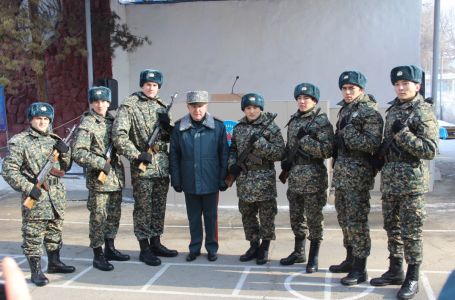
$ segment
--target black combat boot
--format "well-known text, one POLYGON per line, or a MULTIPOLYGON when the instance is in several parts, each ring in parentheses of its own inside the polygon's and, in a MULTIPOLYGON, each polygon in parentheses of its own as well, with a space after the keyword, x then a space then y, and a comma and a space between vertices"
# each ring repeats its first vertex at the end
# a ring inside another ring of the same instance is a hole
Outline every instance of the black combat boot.
POLYGON ((105 244, 104 255, 106 259, 106 260, 119 261, 126 261, 130 260, 130 256, 126 254, 123 254, 115 248, 114 243, 114 239, 105 239, 105 244))
POLYGON ((400 285, 403 283, 404 279, 404 272, 402 266, 403 260, 402 258, 394 257, 389 257, 389 267, 388 271, 383 274, 378 278, 374 278, 370 280, 370 284, 373 286, 400 285))
POLYGON ((150 245, 148 239, 142 239, 144 240, 139 240, 140 249, 140 253, 139 260, 143 262, 148 265, 155 266, 157 266, 161 264, 161 260, 157 257, 155 256, 151 250, 150 245))
POLYGON ((244 254, 240 256, 240 261, 242 262, 246 262, 251 260, 255 258, 257 258, 257 256, 259 248, 259 241, 250 241, 250 247, 244 254))
POLYGON ((407 299, 411 299, 418 293, 419 289, 418 281, 419 277, 419 269, 420 265, 418 264, 409 264, 408 267, 406 274, 406 277, 398 293, 397 294, 397 298, 401 300, 407 299))
POLYGON ((152 251, 156 256, 167 257, 174 257, 178 255, 178 251, 169 249, 160 243, 160 236, 155 236, 157 237, 152 237, 150 240, 150 246, 152 251))
POLYGON ((302 263, 306 262, 305 245, 305 236, 302 238, 295 237, 295 243, 294 250, 288 257, 280 259, 280 264, 283 265, 292 265, 295 263, 302 263))
POLYGON ((46 277, 42 271, 41 266, 41 257, 37 256, 27 256, 27 259, 29 263, 31 274, 31 281, 37 286, 44 286, 48 284, 49 282, 48 278, 46 277))
POLYGON ((346 251, 347 249, 347 252, 346 259, 338 265, 332 265, 329 267, 329 271, 333 273, 346 273, 351 272, 354 259, 352 252, 353 251, 352 246, 347 246, 346 251))
POLYGON ((102 271, 110 271, 114 269, 114 266, 107 261, 105 256, 103 253, 102 247, 96 247, 98 248, 93 248, 94 257, 93 260, 93 267, 102 271))
POLYGON ((308 262, 306 266, 306 273, 313 273, 318 271, 318 256, 320 245, 320 240, 311 240, 310 246, 309 257, 308 262))
POLYGON ((359 284, 366 281, 368 277, 366 269, 366 262, 367 258, 362 258, 354 257, 354 261, 353 264, 352 269, 348 274, 348 275, 340 280, 343 285, 350 286, 354 285, 359 284))
POLYGON ((48 262, 47 273, 72 273, 76 270, 74 266, 69 266, 63 263, 60 259, 60 249, 56 249, 58 250, 51 251, 47 251, 48 258, 48 262))
POLYGON ((270 240, 263 240, 257 251, 256 264, 261 265, 266 264, 268 260, 268 253, 270 244, 270 240))

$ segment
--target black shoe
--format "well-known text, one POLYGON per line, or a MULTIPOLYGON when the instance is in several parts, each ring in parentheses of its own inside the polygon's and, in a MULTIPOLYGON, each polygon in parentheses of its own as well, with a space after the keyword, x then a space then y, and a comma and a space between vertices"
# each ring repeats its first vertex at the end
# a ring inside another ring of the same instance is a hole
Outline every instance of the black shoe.
POLYGON ((411 264, 413 265, 408 265, 408 268, 406 274, 406 278, 397 294, 397 298, 401 300, 404 300, 411 299, 418 293, 419 289, 419 285, 418 281, 419 277, 419 269, 420 265, 418 264, 411 264))
POLYGON ((94 257, 93 260, 93 267, 102 271, 112 271, 114 268, 114 266, 107 261, 105 256, 103 253, 102 247, 96 247, 98 248, 93 248, 94 257))
POLYGON ((348 274, 347 276, 341 279, 341 283, 346 286, 350 286, 359 284, 366 281, 368 277, 366 269, 366 258, 360 258, 354 257, 354 261, 352 269, 348 274))
POLYGON ((104 255, 107 260, 116 261, 126 261, 130 260, 130 256, 126 254, 123 254, 115 248, 114 243, 114 239, 105 239, 105 244, 104 255))
POLYGON ((402 267, 402 265, 403 259, 401 258, 390 257, 389 267, 388 271, 381 275, 381 277, 371 279, 369 283, 373 286, 401 285, 404 281, 404 273, 402 267))
POLYGON ((63 263, 60 259, 60 249, 56 249, 58 250, 51 251, 47 251, 48 258, 48 262, 47 273, 72 273, 76 270, 74 266, 69 266, 63 263))
POLYGON ((347 249, 347 255, 345 260, 338 265, 332 265, 329 267, 329 271, 332 273, 347 273, 352 271, 352 269, 354 258, 352 252, 353 251, 351 246, 349 246, 345 249, 347 249))
POLYGON ((306 266, 306 273, 313 273, 318 271, 318 256, 320 245, 320 240, 311 240, 310 247, 309 258, 308 262, 306 266))
POLYGON ((139 240, 140 248, 140 253, 139 260, 144 263, 151 266, 158 266, 161 264, 161 260, 153 254, 150 248, 149 241, 146 239, 142 239, 144 240, 139 240))
POLYGON ((242 262, 246 262, 254 259, 257 257, 257 253, 259 248, 259 242, 257 241, 250 241, 250 247, 244 254, 240 256, 239 260, 242 262))
POLYGON ((174 257, 178 255, 178 251, 169 249, 160 243, 160 236, 155 236, 157 237, 152 237, 150 240, 150 246, 152 251, 156 256, 167 257, 174 257))
POLYGON ((258 265, 262 265, 267 263, 268 261, 268 253, 270 244, 270 240, 263 240, 258 250, 258 252, 256 260, 256 264, 258 265))
POLYGON ((295 238, 295 243, 294 250, 289 256, 280 260, 280 264, 283 265, 292 265, 296 263, 302 263, 306 262, 305 245, 305 237, 301 238, 295 238))
POLYGON ((41 266, 41 257, 37 256, 33 256, 29 257, 27 255, 27 259, 29 263, 31 274, 31 281, 37 286, 44 286, 48 284, 49 282, 48 278, 46 277, 42 271, 41 266))
POLYGON ((190 262, 195 260, 199 255, 200 257, 200 252, 197 253, 191 252, 187 255, 186 260, 186 261, 190 262))
POLYGON ((213 261, 212 262, 217 260, 218 258, 217 253, 213 252, 209 252, 207 258, 209 261, 213 261))

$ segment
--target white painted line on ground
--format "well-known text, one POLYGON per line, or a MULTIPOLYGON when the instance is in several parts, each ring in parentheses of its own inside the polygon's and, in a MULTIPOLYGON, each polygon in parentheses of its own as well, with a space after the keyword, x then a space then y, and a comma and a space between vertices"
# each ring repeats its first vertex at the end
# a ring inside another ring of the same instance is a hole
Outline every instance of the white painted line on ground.
POLYGON ((330 283, 332 282, 332 273, 330 272, 326 272, 325 279, 326 288, 324 290, 324 300, 330 300, 331 298, 331 287, 330 283))
POLYGON ((169 264, 165 264, 167 265, 163 265, 161 269, 140 289, 144 291, 151 287, 154 283, 155 281, 159 279, 170 266, 169 264))
POLYGON ((78 274, 70 279, 68 281, 61 285, 62 286, 68 286, 76 280, 81 277, 88 272, 93 269, 93 266, 90 266, 88 267, 78 274))
POLYGON ((422 272, 421 277, 422 277, 422 281, 424 289, 428 298, 428 300, 435 300, 436 298, 434 294, 433 290, 429 282, 428 278, 424 272, 422 272))
POLYGON ((231 295, 235 296, 239 294, 246 280, 246 279, 250 272, 252 267, 250 266, 247 267, 246 266, 242 272, 242 274, 239 279, 231 295))

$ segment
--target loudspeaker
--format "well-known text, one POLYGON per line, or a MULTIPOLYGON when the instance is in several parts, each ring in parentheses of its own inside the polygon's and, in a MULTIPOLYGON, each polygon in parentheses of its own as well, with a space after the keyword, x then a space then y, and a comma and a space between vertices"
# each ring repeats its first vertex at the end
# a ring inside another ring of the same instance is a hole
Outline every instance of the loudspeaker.
POLYGON ((423 70, 422 75, 422 81, 420 87, 419 93, 425 98, 425 73, 423 70))
POLYGON ((109 110, 116 110, 118 107, 118 81, 112 78, 100 78, 95 80, 95 85, 97 86, 101 86, 108 87, 111 91, 111 98, 112 100, 110 105, 109 110))

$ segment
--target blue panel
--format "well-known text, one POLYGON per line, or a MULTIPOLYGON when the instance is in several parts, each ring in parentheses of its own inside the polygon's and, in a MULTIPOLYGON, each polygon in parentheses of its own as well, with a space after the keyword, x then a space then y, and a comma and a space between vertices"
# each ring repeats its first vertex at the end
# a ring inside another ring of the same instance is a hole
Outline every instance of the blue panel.
POLYGON ((0 131, 7 131, 7 127, 6 110, 5 100, 4 93, 4 87, 2 86, 0 86, 0 131))

